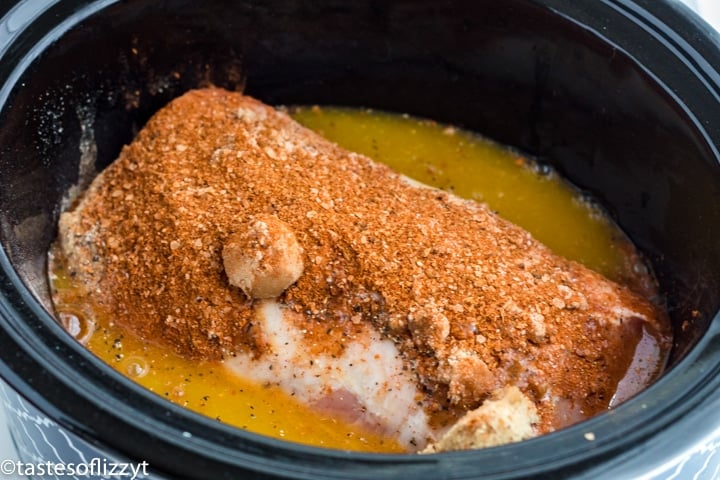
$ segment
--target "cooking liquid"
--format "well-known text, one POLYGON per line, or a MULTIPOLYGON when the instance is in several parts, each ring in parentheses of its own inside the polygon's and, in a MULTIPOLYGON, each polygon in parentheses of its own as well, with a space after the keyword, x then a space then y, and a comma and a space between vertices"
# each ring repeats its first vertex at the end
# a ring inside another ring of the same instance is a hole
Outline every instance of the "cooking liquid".
MULTIPOLYGON (((355 109, 300 107, 289 111, 296 120, 346 148, 367 155, 422 183, 451 191, 459 196, 485 202, 502 216, 523 227, 560 255, 578 261, 610 278, 649 294, 651 281, 632 245, 620 230, 596 207, 584 199, 580 192, 561 179, 555 172, 482 138, 455 128, 400 115, 355 109)), ((60 257, 51 253, 50 276, 57 316, 65 328, 91 351, 118 371, 162 397, 219 421, 258 433, 296 442, 332 448, 391 453, 404 451, 396 442, 310 409, 276 387, 250 383, 230 374, 221 364, 185 359, 164 346, 137 337, 114 323, 111 315, 88 303, 88 297, 66 274, 60 257)))

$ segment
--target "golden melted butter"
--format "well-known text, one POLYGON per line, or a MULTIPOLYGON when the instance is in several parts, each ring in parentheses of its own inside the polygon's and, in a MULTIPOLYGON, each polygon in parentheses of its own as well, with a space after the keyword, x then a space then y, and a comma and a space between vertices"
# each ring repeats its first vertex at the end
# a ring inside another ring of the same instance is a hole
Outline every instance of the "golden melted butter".
POLYGON ((227 372, 221 363, 185 359, 168 348, 141 339, 113 323, 110 315, 104 315, 91 305, 81 291, 66 274, 60 260, 53 257, 51 278, 57 315, 64 327, 87 346, 89 350, 120 372, 155 393, 173 402, 222 422, 262 434, 296 442, 341 449, 391 453, 404 451, 398 443, 310 409, 276 387, 261 385, 246 381, 227 372))
MULTIPOLYGON (((356 109, 320 108, 305 107, 291 110, 295 119, 348 149, 365 154, 423 183, 452 191, 459 196, 485 202, 502 216, 524 227, 559 254, 579 261, 617 281, 634 277, 632 269, 636 261, 632 248, 622 233, 595 208, 583 200, 579 192, 560 179, 552 170, 542 169, 515 153, 467 132, 410 117, 356 109)), ((253 384, 228 373, 221 364, 185 359, 164 347, 141 339, 115 325, 111 316, 97 311, 64 271, 61 259, 52 258, 50 275, 58 318, 67 330, 99 357, 123 374, 164 398, 219 421, 258 433, 296 442, 332 448, 390 453, 403 451, 398 443, 312 410, 275 387, 253 384)))

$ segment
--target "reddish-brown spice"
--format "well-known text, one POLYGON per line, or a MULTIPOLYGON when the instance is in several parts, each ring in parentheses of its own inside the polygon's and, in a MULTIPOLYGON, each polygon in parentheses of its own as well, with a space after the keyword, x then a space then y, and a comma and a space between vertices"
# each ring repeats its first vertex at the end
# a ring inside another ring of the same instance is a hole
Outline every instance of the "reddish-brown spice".
POLYGON ((222 264, 222 247, 238 226, 259 215, 272 215, 291 227, 303 250, 303 274, 279 299, 298 313, 298 325, 322 352, 340 351, 360 322, 369 322, 399 346, 408 368, 414 370, 436 413, 474 408, 500 387, 515 385, 538 404, 542 432, 606 409, 644 331, 650 332, 662 352, 669 344, 668 320, 662 310, 650 302, 578 264, 556 256, 520 228, 494 215, 484 205, 459 199, 442 191, 414 186, 384 166, 344 150, 295 123, 289 117, 246 96, 214 88, 188 92, 157 113, 90 188, 73 211, 61 217, 61 239, 71 272, 86 283, 96 301, 120 322, 146 338, 165 343, 187 356, 217 359, 243 351, 263 351, 262 337, 254 325, 251 299, 229 283, 222 264))

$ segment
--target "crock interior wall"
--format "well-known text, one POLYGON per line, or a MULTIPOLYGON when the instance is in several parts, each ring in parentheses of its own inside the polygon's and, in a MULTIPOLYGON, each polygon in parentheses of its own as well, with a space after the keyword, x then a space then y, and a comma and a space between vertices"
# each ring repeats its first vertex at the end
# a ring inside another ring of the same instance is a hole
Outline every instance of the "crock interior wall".
MULTIPOLYGON (((2 242, 21 274, 43 299, 45 253, 54 236, 60 199, 77 178, 83 118, 90 118, 97 151, 97 170, 110 163, 154 111, 190 87, 211 84, 242 90, 272 104, 316 103, 364 106, 414 114, 466 127, 548 162, 602 202, 650 259, 669 301, 678 336, 674 358, 678 360, 701 335, 718 306, 720 255, 714 244, 720 233, 720 215, 709 200, 720 198, 717 162, 677 105, 622 52, 600 41, 596 36, 533 2, 519 0, 460 2, 417 0, 348 2, 327 0, 308 2, 298 0, 189 2, 137 0, 116 4, 83 22, 47 48, 15 87, 0 119, 0 231, 2 242), (690 328, 679 328, 694 309, 701 313, 690 328)), ((19 58, 25 53, 20 47, 11 53, 19 58)))

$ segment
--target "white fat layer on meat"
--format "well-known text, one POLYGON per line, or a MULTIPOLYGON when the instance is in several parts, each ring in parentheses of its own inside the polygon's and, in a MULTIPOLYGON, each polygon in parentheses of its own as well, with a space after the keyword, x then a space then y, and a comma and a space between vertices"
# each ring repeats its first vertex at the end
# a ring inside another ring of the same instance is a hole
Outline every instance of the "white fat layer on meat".
POLYGON ((347 405, 353 405, 354 412, 347 412, 361 423, 380 433, 394 437, 411 451, 421 448, 434 436, 424 410, 416 403, 419 396, 414 378, 403 369, 403 362, 396 347, 391 341, 384 339, 369 325, 362 336, 348 340, 342 355, 334 357, 327 355, 310 356, 311 346, 307 344, 302 332, 294 326, 290 317, 294 313, 284 309, 275 301, 265 301, 255 310, 263 337, 269 347, 267 353, 255 358, 250 354, 240 354, 224 363, 235 374, 256 382, 275 384, 307 405, 325 404, 335 396, 341 397, 349 394, 355 397, 347 405))
POLYGON ((614 316, 610 318, 609 322, 615 326, 619 326, 623 324, 623 322, 633 318, 635 318, 645 323, 649 323, 649 319, 643 314, 627 308, 626 307, 614 306, 611 310, 614 316))

